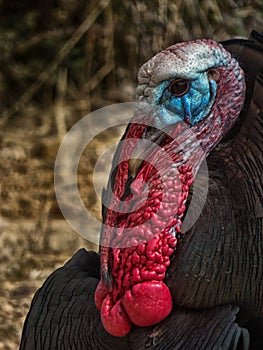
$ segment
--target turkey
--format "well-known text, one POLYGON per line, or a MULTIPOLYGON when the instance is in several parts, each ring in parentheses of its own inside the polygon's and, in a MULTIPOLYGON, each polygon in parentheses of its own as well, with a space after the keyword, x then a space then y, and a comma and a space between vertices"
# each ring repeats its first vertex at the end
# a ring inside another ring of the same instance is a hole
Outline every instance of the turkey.
POLYGON ((249 39, 235 39, 219 43, 212 40, 198 40, 174 45, 160 52, 141 67, 138 74, 137 102, 133 117, 125 132, 114 156, 108 187, 103 193, 103 219, 100 254, 82 249, 68 262, 49 277, 35 295, 24 325, 20 349, 244 349, 263 349, 263 264, 262 260, 263 240, 263 35, 253 31, 249 39), (204 161, 207 165, 209 175, 208 192, 201 214, 188 230, 182 233, 182 227, 193 200, 193 185, 203 177, 199 173, 204 161))

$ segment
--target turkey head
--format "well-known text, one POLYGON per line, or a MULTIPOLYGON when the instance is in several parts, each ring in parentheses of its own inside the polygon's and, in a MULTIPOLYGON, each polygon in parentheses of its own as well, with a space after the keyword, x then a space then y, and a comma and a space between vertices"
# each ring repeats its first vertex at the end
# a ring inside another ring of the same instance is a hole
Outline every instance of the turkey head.
MULTIPOLYGON (((168 267, 179 243, 182 220, 187 210, 189 199, 189 189, 202 162, 209 154, 234 124, 242 108, 245 97, 245 82, 243 72, 236 60, 219 44, 211 40, 197 40, 190 42, 174 45, 159 53, 142 66, 138 75, 137 102, 134 116, 126 130, 114 157, 112 170, 107 189, 103 195, 103 201, 106 206, 103 210, 103 226, 101 234, 101 280, 96 290, 95 299, 96 304, 101 313, 101 319, 106 331, 115 336, 123 336, 130 332, 132 324, 139 326, 148 326, 158 323, 170 313, 173 306, 173 299, 165 281, 168 267)), ((174 283, 170 278, 169 285, 174 283)))

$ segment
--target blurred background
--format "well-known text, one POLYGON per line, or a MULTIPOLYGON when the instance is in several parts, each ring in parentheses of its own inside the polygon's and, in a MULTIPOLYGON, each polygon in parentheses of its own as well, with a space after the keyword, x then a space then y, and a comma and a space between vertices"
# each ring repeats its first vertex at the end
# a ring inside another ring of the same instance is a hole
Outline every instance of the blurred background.
MULTIPOLYGON (((59 210, 54 193, 53 180, 54 163, 60 143, 69 129, 85 115, 104 106, 134 100, 137 70, 143 63, 160 50, 174 43, 199 38, 212 38, 218 41, 236 37, 247 37, 252 29, 263 31, 263 0, 257 0, 173 0, 133 1, 103 0, 99 1, 69 0, 23 0, 0 0, 0 196, 1 200, 0 213, 0 349, 17 349, 23 323, 34 293, 53 270, 63 264, 78 248, 97 249, 94 243, 84 240, 68 226, 59 210)), ((78 170, 78 183, 82 199, 91 212, 98 218, 100 217, 100 202, 94 192, 92 184, 92 171, 101 150, 119 137, 119 130, 113 129, 97 136, 83 155, 78 170)), ((104 177, 103 166, 101 172, 104 177)))

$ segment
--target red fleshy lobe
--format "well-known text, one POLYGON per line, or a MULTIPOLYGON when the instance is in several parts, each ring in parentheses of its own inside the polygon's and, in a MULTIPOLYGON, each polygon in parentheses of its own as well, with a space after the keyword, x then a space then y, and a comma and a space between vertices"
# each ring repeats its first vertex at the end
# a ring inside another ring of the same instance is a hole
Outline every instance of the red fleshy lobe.
POLYGON ((120 300, 118 300, 114 305, 112 302, 111 295, 107 294, 101 305, 101 317, 102 323, 104 327, 111 335, 120 337, 128 334, 132 326, 131 321, 126 312, 120 300))
POLYGON ((122 303, 132 323, 133 323, 139 326, 149 326, 157 323, 164 319, 167 315, 168 316, 172 308, 172 298, 169 290, 167 286, 161 281, 156 281, 152 280, 147 282, 139 283, 134 285, 131 290, 126 291, 122 299, 122 303))
MULTIPOLYGON (((129 333, 133 323, 139 326, 149 326, 159 322, 169 314, 172 308, 172 300, 170 292, 167 286, 163 282, 157 281, 149 281, 135 284, 131 289, 126 291, 123 297, 114 304, 113 303, 111 295, 107 292, 98 308, 100 309, 102 323, 105 329, 112 335, 121 337, 129 333)), ((103 288, 100 284, 99 289, 103 288)))

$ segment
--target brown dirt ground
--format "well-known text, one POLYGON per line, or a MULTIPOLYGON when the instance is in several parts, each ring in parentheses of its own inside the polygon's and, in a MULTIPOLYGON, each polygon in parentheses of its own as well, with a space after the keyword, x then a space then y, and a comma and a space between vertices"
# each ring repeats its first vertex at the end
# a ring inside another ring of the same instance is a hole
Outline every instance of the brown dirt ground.
MULTIPOLYGON (((87 241, 71 229, 61 214, 54 195, 53 178, 54 161, 60 143, 57 136, 52 130, 52 123, 37 125, 39 121, 33 117, 22 117, 12 119, 0 129, 0 174, 1 178, 0 189, 1 203, 0 212, 0 350, 10 350, 17 349, 19 345, 23 323, 35 291, 39 288, 50 273, 62 265, 81 247, 97 250, 97 246, 93 243, 87 241)), ((100 203, 93 190, 92 183, 92 168, 103 145, 107 145, 117 138, 116 130, 104 135, 100 135, 83 155, 78 169, 78 182, 82 199, 96 217, 100 218, 100 203)), ((100 176, 105 177, 104 171, 100 176)))

